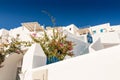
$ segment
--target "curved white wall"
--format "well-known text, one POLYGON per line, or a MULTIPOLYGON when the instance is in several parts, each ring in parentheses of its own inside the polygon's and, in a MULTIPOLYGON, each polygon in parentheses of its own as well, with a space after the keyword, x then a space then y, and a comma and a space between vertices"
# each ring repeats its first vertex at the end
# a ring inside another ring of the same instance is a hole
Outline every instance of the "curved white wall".
POLYGON ((45 66, 38 68, 32 70, 32 72, 37 74, 38 71, 40 73, 41 70, 47 69, 48 71, 48 80, 120 80, 120 45, 118 46, 117 46, 106 49, 94 52, 94 54, 88 54, 81 56, 69 59, 59 62, 55 63, 45 66))
POLYGON ((89 46, 88 43, 85 42, 81 40, 81 38, 76 36, 76 35, 70 33, 66 31, 62 32, 67 35, 67 40, 72 41, 75 45, 73 48, 73 50, 74 56, 78 56, 89 52, 88 49, 89 46))
POLYGON ((99 50, 104 49, 104 47, 102 43, 101 44, 101 39, 99 37, 95 42, 94 40, 94 44, 93 42, 89 47, 89 52, 91 53, 99 50))
POLYGON ((20 60, 22 60, 23 55, 21 54, 14 53, 13 55, 12 53, 9 57, 5 59, 4 64, 3 62, 4 67, 0 68, 0 80, 16 80, 16 79, 17 65, 20 60))

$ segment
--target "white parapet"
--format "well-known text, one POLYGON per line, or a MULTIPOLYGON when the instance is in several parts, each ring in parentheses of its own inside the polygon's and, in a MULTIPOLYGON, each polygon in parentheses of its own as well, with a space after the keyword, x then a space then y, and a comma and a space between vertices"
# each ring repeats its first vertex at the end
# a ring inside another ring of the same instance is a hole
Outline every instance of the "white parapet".
POLYGON ((40 67, 46 65, 46 56, 41 46, 39 46, 41 45, 36 43, 32 45, 25 54, 23 58, 22 71, 23 75, 24 73, 23 78, 24 76, 26 79, 24 80, 27 80, 29 78, 26 78, 26 75, 29 77, 32 75, 29 75, 31 70, 35 68, 40 67))
POLYGON ((104 49, 104 47, 102 43, 101 44, 101 39, 99 37, 98 39, 93 42, 95 43, 92 43, 89 47, 89 52, 92 53, 99 50, 104 49))
MULTIPOLYGON (((118 46, 117 46, 101 50, 94 52, 94 54, 88 54, 69 59, 55 63, 45 66, 37 68, 32 70, 33 75, 34 74, 36 73, 36 75, 37 76, 41 74, 37 74, 38 73, 43 72, 41 71, 47 69, 48 75, 45 76, 48 77, 48 80, 120 80, 120 45, 118 46)), ((43 76, 44 74, 44 73, 42 74, 43 76)))
POLYGON ((67 31, 63 31, 64 34, 67 35, 67 40, 70 41, 71 41, 75 44, 73 48, 73 52, 74 56, 78 56, 89 52, 88 51, 89 44, 84 41, 81 40, 81 37, 75 36, 77 35, 71 34, 71 33, 67 31))

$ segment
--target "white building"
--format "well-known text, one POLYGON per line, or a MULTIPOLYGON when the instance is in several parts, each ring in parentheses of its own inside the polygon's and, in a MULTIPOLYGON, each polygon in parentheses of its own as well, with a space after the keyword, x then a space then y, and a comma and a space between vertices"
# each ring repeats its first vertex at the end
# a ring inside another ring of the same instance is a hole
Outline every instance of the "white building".
POLYGON ((9 33, 9 35, 12 39, 12 37, 15 38, 16 38, 19 33, 19 39, 23 41, 31 41, 30 35, 30 31, 28 29, 24 28, 23 27, 22 25, 21 27, 15 28, 10 30, 9 33))
POLYGON ((9 31, 5 29, 0 29, 0 36, 8 36, 9 35, 9 31))
POLYGON ((113 25, 115 26, 111 26, 111 30, 109 31, 114 32, 115 31, 116 32, 120 32, 120 25, 113 25))
POLYGON ((105 32, 109 32, 110 27, 110 23, 104 23, 106 24, 102 24, 94 26, 93 26, 89 28, 92 34, 96 34, 97 32, 97 34, 105 32))
POLYGON ((70 25, 69 25, 65 27, 64 26, 64 30, 66 30, 71 33, 76 35, 79 36, 79 31, 78 33, 79 29, 77 28, 78 27, 73 24, 72 24, 70 25))
POLYGON ((9 36, 9 31, 5 29, 0 29, 0 36, 1 40, 0 38, 0 43, 7 43, 7 39, 9 36))
MULTIPOLYGON (((78 30, 78 28, 74 25, 73 24, 66 27, 63 33, 68 35, 67 39, 75 42, 76 46, 75 46, 73 51, 77 57, 72 58, 57 62, 52 64, 46 65, 46 61, 45 57, 44 52, 41 47, 37 44, 32 45, 23 57, 23 55, 11 55, 8 59, 7 58, 3 64, 8 64, 4 66, 6 67, 0 68, 0 80, 15 80, 17 67, 18 67, 18 63, 23 60, 22 71, 24 73, 20 74, 21 80, 120 80, 120 75, 119 77, 120 71, 120 35, 119 26, 114 27, 113 25, 112 28, 114 31, 115 32, 111 32, 111 28, 109 23, 107 23, 105 24, 98 25, 96 26, 90 27, 91 32, 93 32, 93 40, 94 40, 92 44, 88 44, 81 40, 81 38, 77 32, 78 30), (84 50, 88 51, 87 50, 88 47, 89 51, 89 54, 79 56, 79 54, 83 54, 84 50), (13 62, 11 65, 11 61, 13 62)), ((27 40, 31 39, 27 36, 32 32, 37 32, 37 28, 32 26, 27 23, 28 24, 23 24, 24 26, 18 28, 12 29, 9 31, 10 36, 16 37, 16 34, 20 34, 20 39, 23 40, 27 40)), ((52 30, 47 32, 49 33, 47 34, 51 35, 52 30)), ((40 32, 38 32, 38 34, 43 34, 40 32)))
POLYGON ((24 23, 20 23, 23 25, 17 28, 11 29, 9 32, 10 36, 14 37, 15 38, 17 34, 21 35, 19 36, 20 40, 25 41, 31 41, 31 37, 29 36, 33 33, 37 33, 36 34, 42 31, 43 31, 43 29, 38 22, 28 22, 24 23))

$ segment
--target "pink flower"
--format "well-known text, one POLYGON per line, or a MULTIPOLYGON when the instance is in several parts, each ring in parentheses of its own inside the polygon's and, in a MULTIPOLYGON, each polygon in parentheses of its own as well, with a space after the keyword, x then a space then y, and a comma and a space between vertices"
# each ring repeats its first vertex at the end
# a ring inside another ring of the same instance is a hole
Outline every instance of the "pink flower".
POLYGON ((36 33, 32 33, 32 36, 35 37, 36 37, 37 34, 36 33))
POLYGON ((60 43, 60 47, 63 47, 63 43, 60 43))
POLYGON ((20 54, 20 51, 18 50, 14 51, 19 54, 20 54))
POLYGON ((70 47, 69 46, 69 50, 72 50, 74 48, 70 47))

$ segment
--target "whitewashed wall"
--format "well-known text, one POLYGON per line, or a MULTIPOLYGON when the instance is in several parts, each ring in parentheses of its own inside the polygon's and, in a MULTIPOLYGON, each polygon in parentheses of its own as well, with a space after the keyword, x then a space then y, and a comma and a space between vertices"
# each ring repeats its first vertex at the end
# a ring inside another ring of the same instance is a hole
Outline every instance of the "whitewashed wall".
POLYGON ((16 38, 16 35, 19 34, 20 36, 19 35, 20 40, 25 41, 31 41, 32 40, 30 36, 30 31, 26 29, 27 28, 20 26, 22 27, 15 28, 10 30, 9 33, 10 36, 16 38))
POLYGON ((72 41, 75 45, 73 48, 74 57, 75 56, 77 56, 88 53, 88 50, 89 44, 84 41, 81 40, 81 37, 79 37, 67 31, 62 32, 67 35, 67 40, 72 41))
POLYGON ((104 23, 106 24, 102 24, 90 27, 89 30, 90 28, 91 33, 93 33, 93 31, 96 31, 97 34, 102 33, 100 31, 101 29, 105 29, 107 30, 103 32, 108 32, 110 28, 110 23, 104 23))
POLYGON ((43 50, 39 44, 36 43, 32 45, 28 50, 23 57, 22 71, 24 74, 27 70, 38 67, 45 65, 46 65, 46 56, 43 50))
POLYGON ((71 33, 77 36, 80 36, 78 32, 79 28, 78 30, 77 26, 73 25, 75 24, 71 24, 63 28, 63 30, 66 30, 71 33))
POLYGON ((120 25, 115 25, 110 27, 111 29, 112 30, 116 32, 120 32, 120 25))
POLYGON ((5 29, 0 29, 0 36, 4 36, 9 35, 9 31, 5 29))
POLYGON ((81 35, 79 38, 80 40, 87 43, 87 35, 81 35))
POLYGON ((39 44, 36 43, 32 45, 25 54, 23 58, 22 70, 21 73, 22 71, 21 75, 20 73, 21 79, 28 80, 32 80, 31 77, 31 73, 32 75, 31 71, 32 69, 46 65, 46 59, 47 61, 46 56, 43 50, 39 44))
POLYGON ((48 70, 48 80, 120 80, 120 45, 118 46, 117 46, 106 49, 98 51, 93 54, 88 54, 81 56, 70 59, 65 60, 57 63, 55 63, 45 66, 31 70, 34 72, 32 73, 37 73, 35 72, 40 71, 46 69, 48 70))
POLYGON ((94 44, 93 42, 89 47, 89 52, 92 53, 99 50, 104 49, 104 45, 101 43, 101 39, 99 37, 95 42, 94 40, 94 44))
POLYGON ((23 55, 21 54, 13 53, 15 54, 11 54, 8 58, 6 58, 2 65, 5 65, 1 68, 0 69, 0 80, 16 80, 17 66, 18 62, 21 60, 22 60, 23 55))
POLYGON ((9 36, 9 31, 5 29, 0 29, 0 36, 2 36, 1 40, 0 41, 2 43, 6 43, 8 41, 6 40, 9 36))
POLYGON ((120 43, 120 38, 118 33, 116 32, 109 32, 107 33, 102 33, 100 36, 102 44, 103 43, 108 43, 115 44, 120 43))

